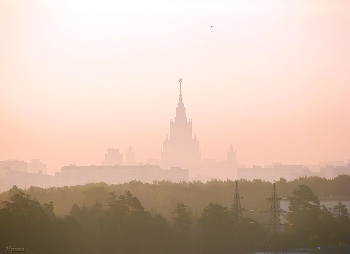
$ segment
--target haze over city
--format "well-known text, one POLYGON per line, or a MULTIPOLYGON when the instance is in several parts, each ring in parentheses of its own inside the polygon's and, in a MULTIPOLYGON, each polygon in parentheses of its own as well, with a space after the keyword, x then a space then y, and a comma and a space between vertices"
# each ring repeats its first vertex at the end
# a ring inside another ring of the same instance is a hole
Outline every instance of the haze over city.
POLYGON ((169 120, 174 118, 179 92, 178 78, 182 78, 182 91, 187 117, 193 120, 193 131, 199 140, 202 158, 225 159, 227 149, 232 144, 237 153, 238 162, 249 166, 270 164, 276 162, 287 164, 316 164, 323 161, 349 160, 350 156, 350 100, 349 49, 350 37, 350 3, 346 1, 231 1, 181 2, 162 1, 115 3, 108 1, 6 1, 0 1, 0 160, 17 159, 28 161, 37 158, 48 165, 48 172, 52 174, 68 164, 88 165, 93 164, 100 165, 107 148, 119 148, 123 154, 130 145, 134 146, 137 162, 144 162, 149 158, 160 158, 163 140, 169 132, 169 120))

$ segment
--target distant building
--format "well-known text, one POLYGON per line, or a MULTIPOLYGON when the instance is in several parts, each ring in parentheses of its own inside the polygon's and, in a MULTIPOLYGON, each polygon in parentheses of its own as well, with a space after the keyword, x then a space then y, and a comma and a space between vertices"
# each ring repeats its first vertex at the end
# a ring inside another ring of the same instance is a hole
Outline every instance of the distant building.
POLYGON ((185 168, 189 169, 192 174, 199 169, 200 164, 201 160, 201 155, 199 147, 199 142, 196 135, 192 139, 192 123, 191 119, 187 121, 186 113, 186 109, 183 102, 181 86, 182 79, 180 79, 180 88, 179 101, 176 109, 176 113, 175 120, 170 120, 170 137, 166 136, 166 137, 163 143, 163 148, 161 152, 161 167, 164 168, 178 167, 185 168))
POLYGON ((121 165, 123 161, 122 156, 122 155, 119 150, 119 149, 112 148, 108 148, 107 151, 107 153, 105 155, 105 159, 102 163, 103 166, 110 166, 117 165, 121 165))
POLYGON ((5 191, 9 189, 14 185, 18 186, 20 188, 28 188, 31 186, 35 186, 45 188, 51 187, 52 178, 54 177, 42 173, 46 173, 46 165, 41 163, 37 160, 34 160, 34 165, 39 165, 38 172, 34 173, 27 172, 28 168, 30 168, 33 164, 28 163, 23 161, 13 160, 9 160, 5 161, 0 161, 0 192, 5 191))
POLYGON ((302 177, 308 177, 314 175, 308 168, 302 165, 289 165, 278 164, 268 167, 254 166, 251 168, 237 168, 237 179, 244 179, 249 180, 260 179, 266 181, 270 181, 279 180, 281 177, 289 181, 302 177))
POLYGON ((324 162, 320 163, 320 165, 325 166, 335 166, 333 167, 340 166, 344 166, 347 164, 343 161, 338 160, 336 161, 327 161, 325 160, 324 162))
POLYGON ((227 162, 230 163, 235 164, 237 162, 236 157, 236 152, 237 151, 233 150, 233 146, 231 144, 229 148, 227 151, 227 162))
POLYGON ((173 182, 177 182, 188 181, 189 179, 189 171, 188 169, 184 169, 177 167, 173 167, 169 170, 161 170, 158 175, 158 177, 156 180, 160 181, 164 180, 173 182))
POLYGON ((197 176, 192 180, 197 180, 206 181, 214 178, 217 179, 225 180, 229 179, 234 180, 237 178, 237 171, 238 163, 236 159, 236 151, 234 150, 232 145, 231 144, 229 148, 227 151, 227 159, 224 161, 218 161, 215 159, 204 159, 201 163, 200 170, 198 176, 197 176))
POLYGON ((160 160, 155 158, 148 158, 147 160, 146 158, 146 163, 144 164, 156 165, 160 165, 160 160))
POLYGON ((132 147, 131 144, 129 148, 126 152, 126 164, 128 165, 132 165, 136 163, 135 156, 135 152, 132 147))
POLYGON ((349 164, 345 166, 336 166, 334 169, 334 173, 333 177, 336 177, 340 175, 350 175, 350 164, 349 164))
POLYGON ((147 183, 151 183, 156 180, 183 181, 188 181, 188 170, 179 168, 175 168, 170 170, 163 170, 157 165, 140 165, 122 166, 118 165, 112 166, 97 166, 93 165, 89 166, 80 166, 70 165, 62 168, 60 172, 55 174, 55 186, 83 185, 89 183, 95 183, 104 182, 108 184, 119 184, 132 181, 133 180, 139 181, 147 183))
POLYGON ((350 175, 350 164, 341 166, 327 165, 320 168, 319 176, 322 177, 329 179, 336 177, 340 175, 350 175))
POLYGON ((320 168, 319 176, 322 177, 329 179, 333 178, 334 176, 334 166, 328 165, 320 168))
POLYGON ((27 162, 23 161, 13 160, 8 160, 6 161, 0 161, 0 170, 8 170, 22 172, 27 172, 27 162))
POLYGON ((33 173, 47 174, 47 165, 42 163, 39 159, 33 159, 27 164, 27 168, 28 172, 33 173))
POLYGON ((0 186, 0 191, 5 191, 11 188, 15 185, 20 188, 24 189, 33 186, 44 188, 48 188, 51 187, 53 176, 47 175, 48 174, 35 173, 31 173, 19 171, 14 171, 10 170, 2 173, 0 179, 1 177, 0 182, 3 182, 0 186))

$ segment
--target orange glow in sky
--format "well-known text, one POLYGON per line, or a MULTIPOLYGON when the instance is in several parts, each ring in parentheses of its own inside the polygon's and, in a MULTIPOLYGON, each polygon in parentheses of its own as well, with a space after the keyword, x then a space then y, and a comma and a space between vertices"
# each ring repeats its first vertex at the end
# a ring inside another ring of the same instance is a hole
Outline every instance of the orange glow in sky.
POLYGON ((231 143, 236 150, 239 162, 248 165, 262 165, 277 162, 289 164, 316 164, 325 160, 350 160, 350 1, 280 1, 275 0, 261 1, 195 1, 85 1, 1 0, 0 5, 0 160, 15 159, 28 161, 35 157, 46 163, 51 174, 68 164, 88 165, 101 163, 107 148, 120 148, 124 154, 129 145, 133 145, 138 163, 150 158, 159 158, 163 140, 169 132, 169 120, 174 118, 178 97, 178 78, 183 77, 183 96, 188 118, 193 119, 193 129, 199 140, 203 158, 225 159, 226 150, 231 143))

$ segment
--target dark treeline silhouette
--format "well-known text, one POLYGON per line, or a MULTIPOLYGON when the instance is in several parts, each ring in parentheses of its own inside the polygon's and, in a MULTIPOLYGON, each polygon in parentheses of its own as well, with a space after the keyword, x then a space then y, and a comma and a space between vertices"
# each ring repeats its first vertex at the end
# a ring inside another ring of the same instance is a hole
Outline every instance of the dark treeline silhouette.
POLYGON ((50 189, 31 188, 27 190, 21 190, 14 186, 10 191, 2 194, 2 203, 0 209, 0 250, 4 251, 9 246, 26 249, 26 253, 181 253, 251 253, 255 251, 286 251, 298 248, 314 248, 319 252, 331 247, 344 251, 350 244, 350 221, 347 207, 340 201, 330 210, 320 204, 319 196, 336 196, 340 198, 349 197, 350 176, 341 176, 331 180, 316 178, 302 178, 289 183, 282 179, 276 183, 279 196, 287 198, 289 205, 282 231, 276 235, 270 234, 266 220, 267 214, 259 213, 270 204, 267 199, 271 194, 273 184, 257 180, 252 182, 239 181, 240 194, 243 195, 241 216, 237 216, 232 198, 235 186, 234 181, 213 181, 206 183, 182 183, 178 184, 167 182, 144 184, 137 182, 122 185, 110 186, 102 184, 50 189), (56 212, 56 202, 63 206, 70 206, 66 214, 58 216, 56 212), (255 207, 257 211, 249 212, 253 202, 244 201, 251 199, 258 203, 255 207), (163 216, 162 210, 168 212, 168 217, 163 216), (144 199, 149 208, 144 208, 144 199), (206 202, 201 210, 197 209, 206 202), (324 184, 324 189, 317 184, 324 184), (163 201, 165 206, 159 206, 163 201))
POLYGON ((182 203, 177 204, 173 212, 173 220, 170 224, 160 213, 153 215, 144 209, 140 201, 128 191, 118 197, 114 192, 108 193, 108 203, 104 208, 98 201, 89 207, 85 205, 79 206, 74 203, 68 215, 60 219, 56 217, 53 211, 54 207, 52 203, 42 205, 29 195, 20 190, 13 188, 14 195, 10 197, 10 201, 4 201, 0 210, 0 247, 4 250, 9 246, 26 249, 26 253, 147 253, 227 253, 256 250, 262 246, 258 244, 264 237, 262 226, 248 218, 236 220, 232 215, 232 210, 219 204, 210 203, 203 211, 199 218, 194 218, 187 206, 182 203))
MULTIPOLYGON (((55 208, 55 215, 61 218, 67 215, 74 204, 91 206, 97 201, 103 205, 107 205, 107 201, 108 193, 113 192, 119 195, 129 191, 139 199, 146 210, 152 213, 161 213, 169 222, 173 216, 173 210, 176 204, 181 202, 187 205, 197 217, 205 207, 211 202, 222 204, 224 206, 231 206, 235 190, 235 182, 230 180, 226 181, 213 180, 205 183, 200 182, 176 183, 165 181, 148 184, 135 181, 123 184, 113 185, 108 185, 104 183, 98 183, 79 186, 59 187, 54 187, 45 189, 37 187, 31 187, 25 192, 43 204, 53 201, 55 208)), ((284 178, 277 181, 276 186, 279 197, 285 198, 291 196, 294 189, 303 184, 309 186, 320 199, 325 199, 342 200, 346 198, 350 199, 350 176, 346 175, 342 175, 330 180, 317 177, 302 178, 287 182, 284 178)), ((248 210, 252 209, 254 212, 249 212, 249 216, 263 223, 268 223, 268 215, 259 213, 269 208, 269 201, 266 199, 271 196, 272 183, 259 180, 250 181, 240 180, 239 185, 240 192, 243 197, 241 201, 244 208, 248 210)), ((0 194, 0 202, 7 200, 13 193, 11 190, 0 194)), ((248 211, 244 214, 248 215, 248 211)))

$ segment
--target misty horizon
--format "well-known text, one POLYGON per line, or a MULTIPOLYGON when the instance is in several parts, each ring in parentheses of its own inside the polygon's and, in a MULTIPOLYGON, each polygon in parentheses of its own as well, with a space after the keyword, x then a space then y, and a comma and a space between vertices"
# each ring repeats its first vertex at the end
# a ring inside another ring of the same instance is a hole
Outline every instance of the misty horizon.
POLYGON ((267 254, 273 253, 296 254, 350 254, 350 71, 350 1, 295 0, 291 1, 269 0, 142 1, 82 0, 0 0, 0 250, 7 252, 45 253, 158 254, 267 254))
POLYGON ((321 3, 317 1, 285 3, 270 0, 264 3, 227 2, 207 3, 199 10, 194 2, 171 4, 167 2, 142 5, 137 8, 131 5, 118 6, 106 1, 97 4, 77 1, 55 3, 36 1, 26 2, 4 1, 0 3, 0 25, 2 37, 0 48, 2 70, 0 99, 1 103, 0 160, 17 159, 27 161, 39 159, 48 166, 48 174, 58 172, 64 165, 100 165, 108 148, 119 148, 125 158, 125 151, 132 145, 138 162, 161 158, 162 143, 169 132, 169 120, 174 118, 178 95, 178 78, 183 77, 182 91, 187 117, 193 120, 193 132, 198 138, 202 159, 226 160, 226 150, 232 145, 237 153, 237 161, 247 167, 277 163, 293 165, 313 165, 326 162, 348 161, 350 157, 350 111, 348 67, 350 31, 346 24, 350 22, 348 3, 321 3))

